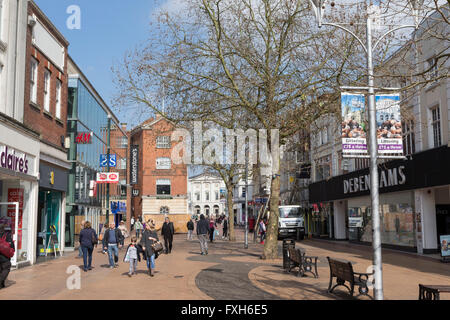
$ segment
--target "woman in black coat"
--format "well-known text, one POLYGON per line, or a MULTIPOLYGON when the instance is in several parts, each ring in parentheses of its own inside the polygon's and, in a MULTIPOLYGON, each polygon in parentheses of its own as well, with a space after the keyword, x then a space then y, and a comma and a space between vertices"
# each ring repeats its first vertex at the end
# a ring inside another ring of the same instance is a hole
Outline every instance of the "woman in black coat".
POLYGON ((86 221, 84 225, 84 229, 80 231, 80 236, 79 236, 81 248, 83 253, 84 271, 87 272, 87 270, 92 270, 91 263, 92 265, 92 257, 93 249, 94 245, 97 245, 98 241, 97 235, 94 229, 92 229, 89 221, 86 221))
POLYGON ((155 262, 155 254, 153 251, 152 245, 159 240, 157 233, 155 229, 155 224, 153 219, 146 224, 146 228, 143 233, 140 243, 142 246, 145 253, 147 262, 147 266, 149 270, 149 275, 153 277, 154 276, 155 262))

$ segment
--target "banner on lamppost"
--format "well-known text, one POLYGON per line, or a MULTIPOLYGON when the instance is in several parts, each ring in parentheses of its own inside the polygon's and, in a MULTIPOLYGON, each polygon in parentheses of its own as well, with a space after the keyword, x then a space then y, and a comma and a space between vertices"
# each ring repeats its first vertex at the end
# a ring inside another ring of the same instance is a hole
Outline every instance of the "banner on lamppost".
POLYGON ((367 147, 365 121, 365 95, 358 93, 348 93, 344 92, 341 94, 342 130, 342 149, 344 154, 361 153, 367 153, 367 147))
POLYGON ((402 128, 400 110, 400 103, 399 105, 400 98, 399 94, 381 94, 375 96, 376 106, 377 137, 378 147, 378 152, 381 154, 403 154, 402 128))
MULTIPOLYGON (((360 93, 349 93, 343 92, 341 95, 342 129, 342 148, 344 154, 368 154, 367 141, 367 117, 365 105, 365 95, 360 93)), ((399 155, 403 154, 402 129, 400 110, 400 98, 399 94, 379 94, 375 95, 376 109, 377 141, 379 154, 395 154, 399 155)))

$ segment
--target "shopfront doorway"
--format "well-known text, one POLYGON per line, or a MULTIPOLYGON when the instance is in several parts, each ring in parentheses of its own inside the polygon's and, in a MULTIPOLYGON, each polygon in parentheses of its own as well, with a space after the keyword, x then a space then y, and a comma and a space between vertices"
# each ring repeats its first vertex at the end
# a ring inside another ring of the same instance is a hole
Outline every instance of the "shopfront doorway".
POLYGON ((60 244, 61 216, 62 192, 53 191, 40 189, 38 199, 37 235, 37 241, 36 250, 37 262, 42 262, 44 257, 54 257, 58 254, 60 254, 60 244))
POLYGON ((437 235, 438 247, 440 251, 440 242, 439 237, 442 235, 450 235, 450 205, 436 205, 436 219, 437 235))

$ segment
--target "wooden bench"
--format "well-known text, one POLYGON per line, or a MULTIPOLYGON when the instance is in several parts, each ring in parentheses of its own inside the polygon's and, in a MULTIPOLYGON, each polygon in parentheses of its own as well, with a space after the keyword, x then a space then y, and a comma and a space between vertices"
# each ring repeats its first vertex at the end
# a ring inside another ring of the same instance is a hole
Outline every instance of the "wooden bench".
POLYGON ((290 248, 288 249, 289 255, 289 273, 293 269, 297 267, 298 269, 297 276, 302 275, 300 276, 305 276, 305 272, 309 272, 313 274, 315 278, 319 277, 317 269, 317 261, 318 257, 312 256, 306 256, 305 250, 300 248, 298 249, 290 248))
POLYGON ((440 293, 450 293, 450 286, 440 285, 425 285, 419 284, 419 300, 440 300, 440 293))
POLYGON ((328 290, 329 293, 332 293, 334 289, 338 286, 345 286, 349 291, 352 297, 354 293, 354 286, 357 284, 360 295, 365 295, 369 296, 369 292, 368 285, 369 276, 374 274, 374 272, 370 273, 362 273, 354 272, 352 264, 349 262, 345 262, 337 260, 327 257, 329 263, 330 271, 330 280, 328 290), (332 287, 333 279, 335 276, 337 284, 332 287), (346 281, 350 283, 350 287, 345 284, 346 281))

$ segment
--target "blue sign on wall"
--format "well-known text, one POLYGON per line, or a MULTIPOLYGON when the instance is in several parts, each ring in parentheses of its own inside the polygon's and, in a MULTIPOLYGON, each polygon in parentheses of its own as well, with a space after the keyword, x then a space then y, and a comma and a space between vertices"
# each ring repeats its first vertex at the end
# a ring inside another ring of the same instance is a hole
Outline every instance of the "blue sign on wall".
POLYGON ((450 257, 450 235, 442 235, 440 236, 441 250, 441 256, 444 257, 450 257))
MULTIPOLYGON (((101 154, 100 157, 100 167, 106 167, 108 166, 107 161, 107 154, 101 154)), ((116 154, 110 154, 110 158, 109 165, 111 167, 116 167, 117 163, 116 154)))

